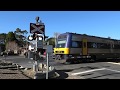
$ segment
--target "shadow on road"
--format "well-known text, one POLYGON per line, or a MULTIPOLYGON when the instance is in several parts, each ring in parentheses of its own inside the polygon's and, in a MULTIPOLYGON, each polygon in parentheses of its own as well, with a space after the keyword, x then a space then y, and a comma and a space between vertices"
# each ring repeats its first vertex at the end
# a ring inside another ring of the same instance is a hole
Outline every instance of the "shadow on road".
POLYGON ((69 63, 72 64, 81 64, 88 63, 92 63, 105 62, 111 62, 120 63, 120 59, 98 59, 100 60, 96 60, 93 62, 89 61, 85 61, 75 62, 69 63))
POLYGON ((65 72, 71 72, 73 70, 56 70, 56 72, 60 75, 54 79, 65 79, 70 76, 65 72))

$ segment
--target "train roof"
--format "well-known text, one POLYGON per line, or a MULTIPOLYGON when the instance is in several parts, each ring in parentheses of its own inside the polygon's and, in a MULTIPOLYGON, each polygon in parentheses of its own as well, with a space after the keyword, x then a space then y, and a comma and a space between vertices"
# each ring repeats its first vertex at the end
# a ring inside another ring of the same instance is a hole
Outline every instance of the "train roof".
POLYGON ((81 34, 69 32, 64 33, 62 34, 72 34, 85 36, 98 38, 105 39, 109 40, 120 41, 120 40, 116 39, 107 38, 103 37, 95 36, 85 34, 81 34))

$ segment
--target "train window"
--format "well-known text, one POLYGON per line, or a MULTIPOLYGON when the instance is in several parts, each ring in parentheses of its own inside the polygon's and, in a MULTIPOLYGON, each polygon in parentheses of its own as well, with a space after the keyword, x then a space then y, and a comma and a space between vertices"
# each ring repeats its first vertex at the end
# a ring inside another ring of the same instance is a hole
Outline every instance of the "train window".
POLYGON ((97 43, 92 42, 88 42, 87 45, 88 48, 97 48, 97 43))
POLYGON ((72 41, 72 48, 81 48, 82 46, 82 42, 80 41, 72 41))
POLYGON ((115 44, 114 47, 114 49, 120 49, 120 45, 119 44, 115 44))
POLYGON ((110 44, 106 43, 99 43, 98 48, 101 49, 110 49, 110 44))
POLYGON ((86 43, 88 44, 88 48, 92 48, 105 49, 110 49, 110 44, 108 43, 99 43, 91 42, 86 43))
POLYGON ((59 34, 58 39, 66 39, 67 37, 67 35, 60 35, 59 34))
POLYGON ((87 46, 88 48, 92 48, 92 42, 87 42, 87 46))
POLYGON ((97 43, 97 48, 100 49, 101 47, 101 43, 97 43))
POLYGON ((93 43, 93 48, 97 48, 97 43, 93 43))
POLYGON ((74 41, 72 43, 72 47, 78 47, 78 43, 74 41))
POLYGON ((106 49, 110 49, 110 47, 111 49, 110 44, 106 44, 106 49))

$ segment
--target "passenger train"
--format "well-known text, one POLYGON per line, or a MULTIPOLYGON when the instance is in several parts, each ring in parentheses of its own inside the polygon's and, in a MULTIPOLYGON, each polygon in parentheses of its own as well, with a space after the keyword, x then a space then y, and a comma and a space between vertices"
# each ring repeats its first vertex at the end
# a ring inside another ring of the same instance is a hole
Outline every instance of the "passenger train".
POLYGON ((54 53, 56 57, 56 60, 65 60, 66 62, 70 62, 86 60, 93 61, 100 59, 109 59, 114 58, 112 59, 120 58, 120 40, 108 38, 106 38, 95 36, 88 35, 84 34, 80 34, 68 32, 61 34, 58 36, 57 43, 56 47, 54 49, 54 53))

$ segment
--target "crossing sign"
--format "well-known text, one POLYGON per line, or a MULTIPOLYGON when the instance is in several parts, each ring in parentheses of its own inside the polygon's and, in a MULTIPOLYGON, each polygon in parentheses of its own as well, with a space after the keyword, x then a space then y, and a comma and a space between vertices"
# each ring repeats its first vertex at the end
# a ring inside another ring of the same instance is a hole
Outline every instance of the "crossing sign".
POLYGON ((40 24, 36 25, 35 23, 30 23, 30 33, 31 33, 44 34, 45 32, 45 25, 44 24, 40 24))

